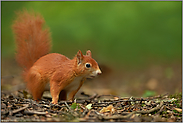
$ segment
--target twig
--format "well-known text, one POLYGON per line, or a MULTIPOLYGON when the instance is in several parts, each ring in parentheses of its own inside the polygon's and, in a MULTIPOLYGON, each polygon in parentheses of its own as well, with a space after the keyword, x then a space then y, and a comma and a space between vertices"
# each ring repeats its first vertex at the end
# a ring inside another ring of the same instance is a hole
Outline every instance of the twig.
POLYGON ((65 104, 70 112, 71 112, 74 117, 77 117, 78 115, 78 113, 73 111, 72 109, 71 111, 71 109, 65 100, 65 104))
POLYGON ((24 111, 24 114, 35 114, 42 115, 46 115, 46 112, 33 111, 24 111))
POLYGON ((84 111, 83 110, 82 116, 84 117, 88 111, 88 109, 82 106, 80 106, 84 111))
POLYGON ((136 101, 147 101, 145 99, 136 99, 136 100, 121 100, 120 98, 119 100, 103 100, 103 101, 108 101, 108 102, 100 102, 99 104, 98 102, 94 102, 99 105, 93 105, 94 107, 103 107, 103 106, 99 106, 100 104, 106 104, 106 105, 109 105, 109 104, 119 103, 119 102, 136 102, 136 101), (110 101, 110 102, 109 102, 110 101))
POLYGON ((121 98, 119 96, 111 95, 100 95, 95 98, 99 98, 103 96, 109 96, 121 98))
POLYGON ((164 93, 166 94, 159 95, 152 97, 147 97, 147 99, 154 100, 152 99, 162 98, 168 95, 168 93, 164 93))
POLYGON ((92 107, 105 107, 109 105, 109 104, 113 104, 112 103, 108 103, 104 105, 92 105, 92 107))
POLYGON ((93 99, 98 97, 98 94, 96 92, 94 95, 88 98, 88 100, 93 100, 93 99))
POLYGON ((160 114, 166 107, 164 104, 156 114, 160 114))
POLYGON ((72 104, 72 101, 61 101, 57 103, 59 104, 63 104, 67 103, 68 104, 72 104))
POLYGON ((85 93, 86 92, 81 92, 81 95, 85 96, 90 97, 90 95, 85 93))
POLYGON ((158 110, 163 106, 164 102, 162 101, 161 101, 159 106, 156 107, 146 111, 135 111, 136 113, 140 113, 144 114, 152 112, 158 110))
POLYGON ((20 108, 9 112, 9 115, 13 115, 13 114, 21 111, 29 107, 29 104, 25 104, 24 107, 22 107, 20 108))
POLYGON ((70 111, 71 109, 65 100, 65 104, 70 111))

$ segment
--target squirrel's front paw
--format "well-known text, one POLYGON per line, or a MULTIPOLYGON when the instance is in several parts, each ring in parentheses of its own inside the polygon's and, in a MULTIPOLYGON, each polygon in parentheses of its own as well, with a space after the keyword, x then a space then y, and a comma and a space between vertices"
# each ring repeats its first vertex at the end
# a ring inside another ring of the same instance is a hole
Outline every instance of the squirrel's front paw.
POLYGON ((57 104, 58 102, 53 100, 51 103, 53 104, 57 104))

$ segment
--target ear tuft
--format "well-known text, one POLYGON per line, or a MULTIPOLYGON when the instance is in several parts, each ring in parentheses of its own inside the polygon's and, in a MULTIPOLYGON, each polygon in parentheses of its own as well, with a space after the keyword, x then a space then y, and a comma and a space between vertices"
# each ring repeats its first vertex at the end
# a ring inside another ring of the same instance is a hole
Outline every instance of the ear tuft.
POLYGON ((86 56, 91 56, 92 58, 92 54, 90 50, 89 49, 86 53, 86 56))
POLYGON ((83 55, 81 51, 79 50, 77 53, 77 64, 78 64, 82 63, 83 57, 83 55))

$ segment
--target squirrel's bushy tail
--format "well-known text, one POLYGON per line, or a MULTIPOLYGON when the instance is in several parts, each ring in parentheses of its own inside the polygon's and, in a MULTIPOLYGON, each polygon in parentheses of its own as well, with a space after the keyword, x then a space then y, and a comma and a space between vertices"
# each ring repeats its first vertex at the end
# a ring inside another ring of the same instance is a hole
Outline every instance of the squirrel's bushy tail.
POLYGON ((49 28, 47 27, 43 29, 43 27, 45 23, 44 18, 40 15, 36 13, 33 12, 29 13, 25 10, 22 12, 17 12, 17 17, 12 26, 13 31, 15 36, 16 50, 16 59, 18 63, 24 70, 24 72, 25 72, 30 69, 35 62, 41 57, 49 53, 51 48, 51 40, 49 28))

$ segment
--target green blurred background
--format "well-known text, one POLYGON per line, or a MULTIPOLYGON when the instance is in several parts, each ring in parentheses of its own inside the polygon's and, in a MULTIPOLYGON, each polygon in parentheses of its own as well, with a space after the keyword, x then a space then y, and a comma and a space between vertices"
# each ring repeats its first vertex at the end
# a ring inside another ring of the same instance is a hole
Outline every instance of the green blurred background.
MULTIPOLYGON (((52 36, 52 52, 61 53, 71 58, 80 50, 85 53, 87 49, 91 50, 94 57, 98 63, 104 66, 104 73, 108 73, 108 71, 112 71, 112 73, 106 74, 106 76, 114 74, 111 78, 112 81, 116 77, 122 76, 122 78, 125 78, 128 70, 130 78, 136 77, 134 75, 144 74, 147 69, 153 69, 155 65, 163 69, 163 74, 165 78, 170 74, 175 75, 175 74, 180 74, 177 78, 178 84, 176 85, 181 86, 181 80, 182 38, 182 1, 168 1, 162 2, 158 1, 138 2, 123 2, 125 1, 117 2, 65 2, 61 1, 51 2, 31 2, 33 1, 23 2, 1 1, 1 28, 2 68, 2 74, 7 75, 9 73, 4 71, 12 71, 5 66, 9 63, 4 61, 14 59, 15 51, 15 47, 13 35, 11 28, 12 23, 15 17, 15 11, 26 9, 41 13, 50 29, 52 36), (140 74, 139 70, 145 72, 140 74), (133 75, 131 71, 135 71, 133 75)), ((127 80, 118 79, 116 84, 120 83, 122 86, 126 81, 131 87, 130 83, 134 84, 137 80, 133 80, 125 79, 127 80)), ((150 74, 149 77, 137 83, 144 84, 153 77, 150 74)), ((156 69, 155 74, 160 69, 156 69)), ((169 83, 174 83, 172 79, 169 83)), ((161 81, 154 77, 158 82, 161 81)), ((136 76, 137 79, 140 76, 136 76)))

